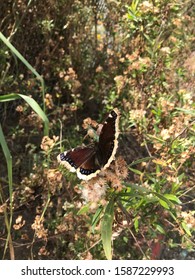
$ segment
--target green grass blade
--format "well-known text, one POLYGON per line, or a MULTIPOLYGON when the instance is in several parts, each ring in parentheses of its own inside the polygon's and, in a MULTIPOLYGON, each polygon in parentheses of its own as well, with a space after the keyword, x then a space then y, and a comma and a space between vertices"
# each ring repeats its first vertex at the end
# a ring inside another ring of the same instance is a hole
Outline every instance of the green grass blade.
POLYGON ((149 161, 155 157, 144 157, 146 158, 142 158, 132 162, 133 163, 129 164, 129 168, 130 167, 134 165, 136 165, 140 163, 149 161))
POLYGON ((21 97, 17 94, 16 94, 12 93, 14 94, 0 95, 0 102, 4 102, 13 101, 20 98, 21 97))
POLYGON ((101 235, 104 251, 107 259, 110 260, 112 259, 112 245, 111 247, 112 239, 112 227, 114 215, 114 198, 112 198, 107 205, 105 211, 101 224, 101 235))
POLYGON ((38 115, 43 121, 44 123, 44 134, 47 135, 48 135, 49 131, 49 121, 47 117, 37 102, 32 98, 28 96, 21 94, 14 93, 12 94, 4 95, 0 96, 0 102, 6 102, 15 100, 21 98, 25 100, 38 115))
POLYGON ((29 63, 18 51, 10 42, 0 31, 0 38, 3 42, 11 51, 16 57, 18 57, 21 62, 35 75, 40 82, 41 84, 42 93, 43 105, 43 110, 45 113, 45 100, 44 102, 45 96, 45 86, 44 81, 42 77, 29 63))
POLYGON ((195 110, 189 110, 177 107, 176 106, 176 110, 180 111, 186 114, 188 114, 192 116, 195 116, 195 110))
POLYGON ((12 205, 13 195, 12 197, 13 192, 12 165, 12 157, 9 149, 6 142, 2 128, 0 123, 0 143, 6 160, 7 166, 7 170, 9 189, 10 207, 10 213, 9 218, 8 220, 8 215, 5 216, 5 220, 8 233, 5 246, 4 254, 4 256, 6 251, 8 243, 9 241, 9 245, 11 254, 11 258, 14 259, 14 252, 11 237, 11 229, 13 213, 13 209, 12 205))
POLYGON ((103 210, 103 208, 101 205, 96 211, 96 212, 93 217, 92 222, 91 229, 92 227, 92 232, 94 233, 95 232, 95 228, 100 219, 100 216, 103 210))
POLYGON ((10 198, 10 203, 12 203, 12 191, 13 193, 12 188, 12 157, 6 142, 2 129, 1 124, 0 125, 0 143, 2 147, 3 152, 6 159, 8 175, 9 184, 10 190, 9 188, 10 198))

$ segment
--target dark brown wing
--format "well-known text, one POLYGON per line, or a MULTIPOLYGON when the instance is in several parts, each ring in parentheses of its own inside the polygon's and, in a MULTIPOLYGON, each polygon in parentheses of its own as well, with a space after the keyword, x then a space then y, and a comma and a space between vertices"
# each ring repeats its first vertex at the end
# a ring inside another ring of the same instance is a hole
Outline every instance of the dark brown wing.
POLYGON ((115 109, 111 111, 111 112, 104 123, 99 137, 99 141, 97 150, 97 154, 98 160, 101 165, 104 169, 108 167, 113 160, 115 156, 118 145, 118 141, 119 129, 118 127, 119 123, 119 110, 115 109))
POLYGON ((81 165, 77 171, 77 176, 81 179, 88 180, 94 177, 100 172, 101 168, 97 160, 97 156, 98 155, 94 154, 83 163, 81 165))
POLYGON ((64 153, 59 154, 57 158, 59 162, 65 166, 69 171, 74 172, 84 163, 89 159, 95 154, 95 148, 93 147, 78 147, 76 148, 68 151, 62 152, 64 153))
POLYGON ((77 176, 81 179, 88 180, 94 177, 98 174, 100 170, 100 166, 98 163, 96 159, 96 147, 94 146, 90 146, 86 147, 78 147, 72 150, 67 151, 58 155, 57 160, 62 164, 71 172, 77 172, 77 176))

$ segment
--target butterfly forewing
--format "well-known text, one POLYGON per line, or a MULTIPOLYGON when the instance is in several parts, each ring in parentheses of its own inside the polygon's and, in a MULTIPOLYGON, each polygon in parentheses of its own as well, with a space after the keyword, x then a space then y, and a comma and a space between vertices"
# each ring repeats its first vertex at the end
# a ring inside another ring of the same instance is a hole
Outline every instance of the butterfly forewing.
POLYGON ((99 137, 98 149, 97 154, 101 163, 102 167, 108 167, 108 166, 114 158, 118 145, 118 139, 117 141, 118 135, 118 123, 119 113, 117 109, 115 109, 110 113, 103 126, 99 137))

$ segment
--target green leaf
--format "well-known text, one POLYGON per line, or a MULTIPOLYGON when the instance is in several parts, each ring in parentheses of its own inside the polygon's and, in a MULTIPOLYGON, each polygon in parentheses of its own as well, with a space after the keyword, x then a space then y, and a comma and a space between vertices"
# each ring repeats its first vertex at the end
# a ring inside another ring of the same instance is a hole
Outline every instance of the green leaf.
POLYGON ((192 236, 189 228, 185 222, 183 221, 181 224, 185 232, 190 236, 192 236))
POLYGON ((177 196, 172 194, 164 194, 164 197, 168 199, 169 200, 176 202, 176 203, 181 204, 181 202, 177 196))
POLYGON ((104 251, 107 259, 110 260, 112 259, 112 249, 111 245, 112 239, 112 227, 114 215, 114 198, 112 198, 107 205, 105 211, 103 218, 101 222, 101 235, 104 251))
POLYGON ((28 96, 21 94, 15 93, 11 93, 13 94, 9 94, 0 96, 0 102, 6 102, 15 100, 21 98, 25 100, 38 115, 43 121, 45 125, 45 135, 48 135, 49 127, 49 121, 47 117, 37 102, 32 98, 28 96))
MULTIPOLYGON (((141 194, 146 195, 144 194, 149 194, 152 192, 150 191, 145 187, 143 187, 139 185, 134 184, 124 183, 124 187, 125 185, 126 187, 131 189, 135 191, 137 191, 141 194)), ((120 193, 117 195, 126 196, 132 196, 132 194, 130 193, 125 192, 124 194, 122 191, 120 195, 120 193)))
POLYGON ((136 169, 134 169, 130 167, 129 166, 129 170, 130 170, 136 174, 138 175, 142 175, 142 172, 136 169))
POLYGON ((169 209, 169 208, 172 204, 172 202, 168 200, 165 196, 156 192, 153 192, 153 194, 157 196, 159 198, 159 202, 165 209, 169 209))
POLYGON ((146 158, 142 158, 132 162, 129 166, 131 166, 144 162, 146 162, 154 158, 155 157, 144 157, 146 158))
POLYGON ((144 36, 148 42, 152 45, 153 45, 153 42, 148 35, 144 33, 144 36))
POLYGON ((94 232, 95 227, 98 222, 100 218, 100 215, 103 209, 101 205, 96 211, 96 212, 93 217, 92 222, 92 230, 93 234, 94 232))
POLYGON ((77 215, 80 215, 84 214, 89 211, 90 203, 89 203, 85 205, 77 212, 77 215))
POLYGON ((156 227, 156 228, 160 233, 165 234, 165 230, 164 229, 161 225, 157 224, 156 227))
POLYGON ((148 138, 154 140, 156 140, 163 144, 163 143, 166 141, 162 139, 150 134, 147 134, 148 138))
POLYGON ((159 199, 159 202, 161 205, 162 206, 166 209, 169 209, 169 204, 168 206, 167 202, 163 201, 165 200, 159 199))
POLYGON ((136 232, 138 232, 139 224, 139 218, 137 216, 134 220, 134 227, 136 232))

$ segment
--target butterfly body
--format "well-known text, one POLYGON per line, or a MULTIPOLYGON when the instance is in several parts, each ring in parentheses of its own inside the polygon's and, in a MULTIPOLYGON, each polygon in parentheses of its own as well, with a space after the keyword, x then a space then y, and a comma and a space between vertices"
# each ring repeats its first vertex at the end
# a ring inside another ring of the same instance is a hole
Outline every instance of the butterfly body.
POLYGON ((105 170, 110 164, 114 159, 118 145, 118 138, 119 132, 118 128, 119 118, 119 110, 115 109, 111 111, 103 125, 99 137, 99 142, 95 143, 85 146, 77 147, 71 150, 62 153, 58 155, 57 160, 62 164, 71 172, 76 172, 79 179, 88 180, 96 176, 102 169, 105 170))

